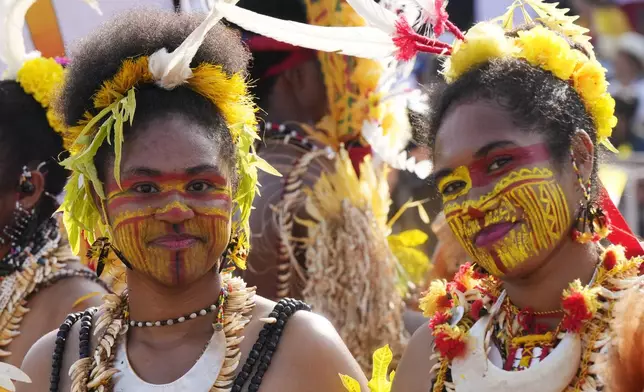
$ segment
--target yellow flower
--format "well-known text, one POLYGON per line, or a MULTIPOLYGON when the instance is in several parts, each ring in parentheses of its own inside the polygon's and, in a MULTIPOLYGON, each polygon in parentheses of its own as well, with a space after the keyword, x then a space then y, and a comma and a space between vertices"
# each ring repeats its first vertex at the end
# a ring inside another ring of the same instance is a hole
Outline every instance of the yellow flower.
POLYGON ((465 34, 466 42, 459 41, 454 44, 450 58, 444 63, 443 72, 445 78, 448 83, 451 83, 467 72, 484 63, 494 58, 500 58, 510 56, 515 50, 512 40, 506 38, 505 33, 499 25, 492 23, 483 22, 475 25, 465 34))
POLYGON ((419 304, 420 309, 422 310, 425 317, 431 317, 438 311, 442 311, 450 308, 451 304, 447 295, 447 282, 444 280, 436 280, 431 283, 429 289, 424 296, 420 299, 419 304))
POLYGON ((62 66, 53 59, 47 58, 36 58, 25 62, 17 74, 17 80, 25 92, 33 96, 44 108, 48 108, 52 97, 57 87, 62 83, 64 71, 62 66))
MULTIPOLYGON (((50 109, 46 111, 46 116, 51 128, 63 137, 66 131, 66 127, 64 122, 57 114, 54 110, 50 109)), ((67 145, 67 141, 64 141, 64 144, 67 145)))
POLYGON ((551 72, 557 77, 565 81, 569 80, 576 68, 577 64, 578 56, 574 54, 572 49, 563 37, 543 26, 538 26, 529 30, 519 32, 516 41, 521 50, 517 56, 523 58, 532 65, 551 72))
POLYGON ((615 107, 615 100, 607 93, 603 93, 599 98, 592 102, 585 101, 586 106, 593 118, 597 129, 597 139, 601 141, 610 137, 612 133, 612 129, 617 125, 617 119, 614 115, 615 107))
POLYGON ((573 74, 573 85, 575 89, 580 95, 585 102, 591 102, 595 100, 607 91, 608 84, 605 77, 605 70, 599 62, 595 60, 589 60, 588 62, 581 64, 573 74))

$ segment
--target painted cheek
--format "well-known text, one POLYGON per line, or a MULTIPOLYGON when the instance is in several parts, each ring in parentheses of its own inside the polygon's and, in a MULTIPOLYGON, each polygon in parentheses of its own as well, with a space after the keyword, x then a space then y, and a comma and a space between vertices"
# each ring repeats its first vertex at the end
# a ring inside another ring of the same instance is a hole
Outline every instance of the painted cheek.
POLYGON ((132 219, 127 221, 114 230, 117 248, 122 251, 135 270, 139 271, 166 285, 177 285, 191 282, 202 276, 213 268, 228 244, 230 233, 230 225, 229 216, 222 214, 212 214, 210 215, 199 215, 178 225, 169 224, 150 217, 139 219, 132 219), (189 234, 201 240, 190 248, 179 250, 172 250, 151 245, 150 241, 163 236, 175 233, 189 234))
POLYGON ((567 203, 561 187, 557 183, 550 170, 541 168, 516 170, 500 180, 493 191, 477 200, 450 204, 445 211, 448 224, 461 244, 475 261, 495 276, 501 276, 542 252, 553 248, 567 231, 570 221, 570 216, 567 203), (483 228, 500 223, 512 223, 522 221, 489 249, 475 246, 474 238, 483 228), (469 212, 472 208, 484 213, 484 217, 474 218, 469 212))

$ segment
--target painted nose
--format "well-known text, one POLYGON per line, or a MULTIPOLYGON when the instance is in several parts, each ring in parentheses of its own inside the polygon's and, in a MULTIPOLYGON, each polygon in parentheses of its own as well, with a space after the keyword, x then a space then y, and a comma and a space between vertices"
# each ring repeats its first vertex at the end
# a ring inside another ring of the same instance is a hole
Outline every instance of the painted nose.
POLYGON ((185 204, 178 201, 176 201, 167 205, 159 210, 155 214, 155 218, 162 221, 172 224, 176 224, 184 222, 191 219, 195 216, 194 211, 185 204))

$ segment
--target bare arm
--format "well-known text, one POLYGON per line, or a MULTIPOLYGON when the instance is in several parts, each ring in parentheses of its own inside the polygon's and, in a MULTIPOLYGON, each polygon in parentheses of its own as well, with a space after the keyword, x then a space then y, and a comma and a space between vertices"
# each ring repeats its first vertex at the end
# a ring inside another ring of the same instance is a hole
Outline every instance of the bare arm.
POLYGON ((428 327, 428 323, 425 323, 415 332, 410 341, 398 367, 392 387, 392 392, 429 392, 432 385, 432 377, 430 371, 435 362, 429 359, 432 353, 432 346, 433 338, 428 327))
POLYGON ((329 321, 318 315, 306 312, 297 312, 288 323, 283 336, 274 357, 274 363, 267 373, 263 385, 267 391, 296 391, 319 392, 347 392, 342 384, 339 374, 345 374, 357 380, 362 385, 362 391, 368 391, 366 379, 358 364, 352 356, 338 334, 329 321))

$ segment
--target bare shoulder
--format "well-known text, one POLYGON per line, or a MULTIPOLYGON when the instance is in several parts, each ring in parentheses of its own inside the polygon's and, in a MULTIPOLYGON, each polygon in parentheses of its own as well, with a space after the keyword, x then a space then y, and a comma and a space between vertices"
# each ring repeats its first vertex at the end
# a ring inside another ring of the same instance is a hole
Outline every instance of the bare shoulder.
MULTIPOLYGON (((338 374, 346 374, 358 380, 366 391, 366 379, 360 368, 335 329, 328 320, 321 316, 308 311, 300 311, 291 316, 285 326, 271 365, 264 378, 262 386, 267 391, 297 390, 316 391, 324 392, 345 391, 338 374)), ((261 298, 257 300, 259 310, 265 313, 264 318, 273 308, 276 303, 261 298)))
MULTIPOLYGON (((55 312, 58 314, 50 316, 61 316, 64 317, 71 312, 76 311, 83 310, 89 307, 98 306, 102 303, 102 296, 107 293, 104 287, 98 283, 83 277, 71 277, 69 278, 60 280, 36 294, 31 300, 34 306, 42 304, 51 312, 55 312), (80 299, 94 293, 97 295, 91 296, 82 301, 80 299)), ((67 263, 70 269, 78 270, 84 267, 78 262, 67 263)), ((57 317, 56 323, 62 322, 61 318, 57 317)))
POLYGON ((426 392, 430 390, 432 382, 432 378, 430 371, 435 362, 431 359, 433 338, 428 327, 428 321, 417 329, 410 340, 397 369, 391 392, 426 392))

